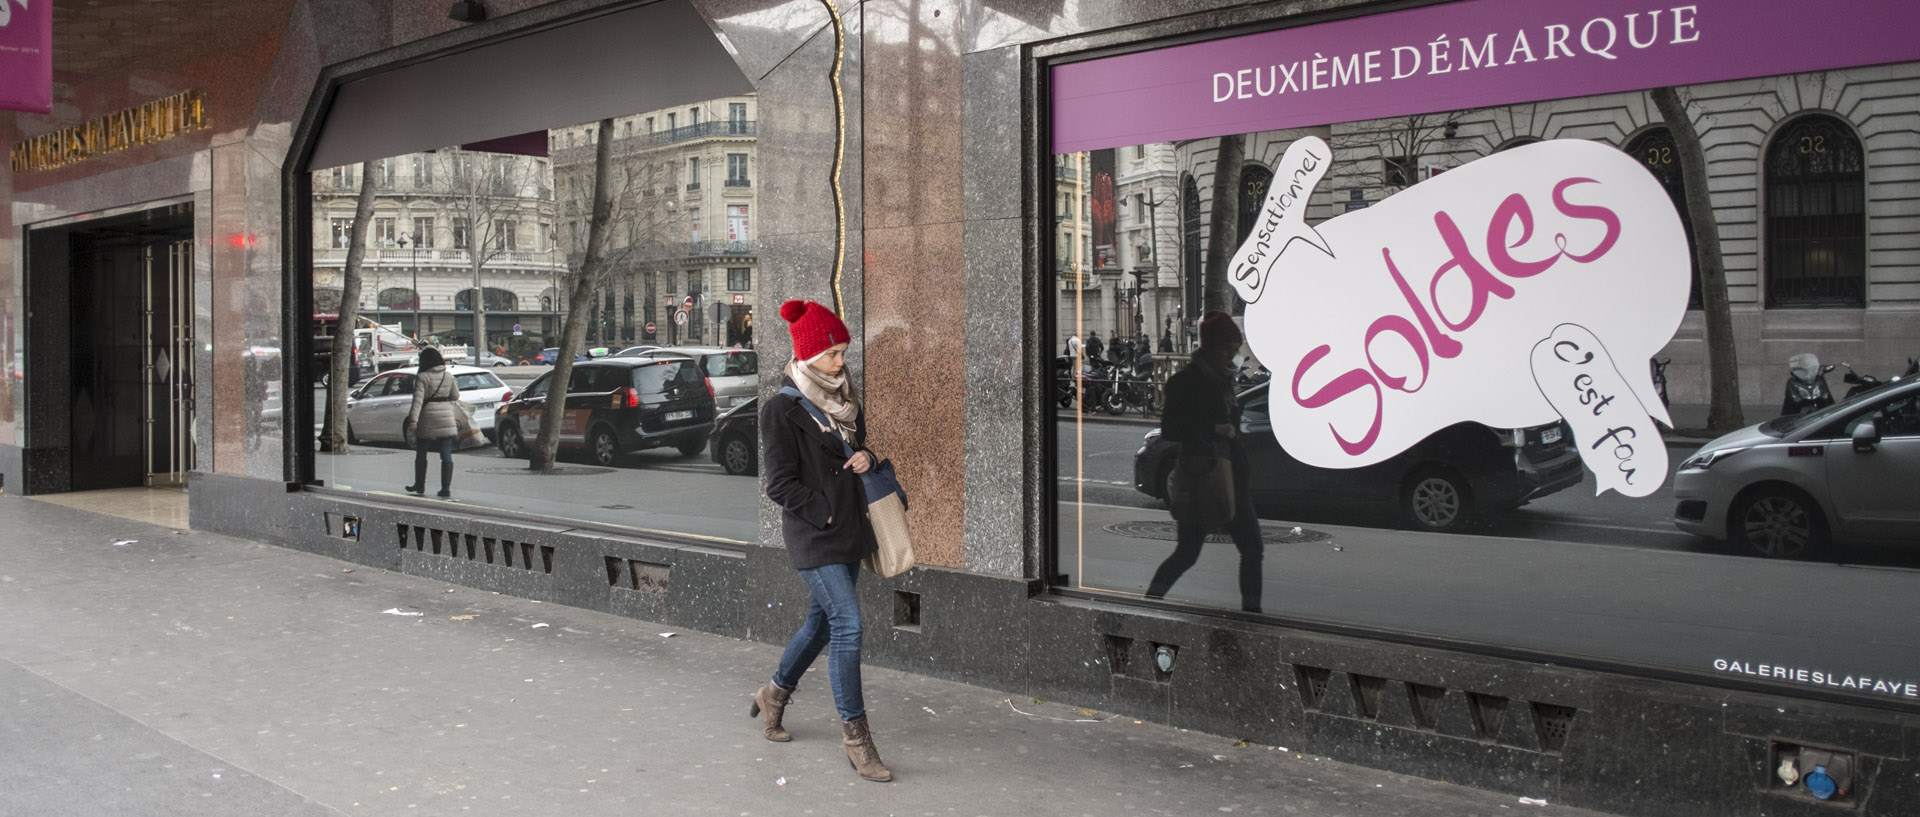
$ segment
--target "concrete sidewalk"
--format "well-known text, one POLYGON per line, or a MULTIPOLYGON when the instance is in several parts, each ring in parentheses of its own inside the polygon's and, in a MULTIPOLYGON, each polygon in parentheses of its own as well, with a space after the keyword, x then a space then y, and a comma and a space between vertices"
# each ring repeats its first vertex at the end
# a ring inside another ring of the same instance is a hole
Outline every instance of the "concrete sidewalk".
POLYGON ((16 496, 0 496, 0 694, 0 813, 26 815, 783 815, 787 814, 956 815, 1233 814, 1334 816, 1596 814, 1353 766, 996 691, 869 667, 866 693, 879 747, 898 779, 890 785, 858 781, 842 756, 822 658, 788 710, 793 743, 768 744, 747 714, 748 695, 779 657, 777 648, 371 570, 264 544, 123 520, 16 496))

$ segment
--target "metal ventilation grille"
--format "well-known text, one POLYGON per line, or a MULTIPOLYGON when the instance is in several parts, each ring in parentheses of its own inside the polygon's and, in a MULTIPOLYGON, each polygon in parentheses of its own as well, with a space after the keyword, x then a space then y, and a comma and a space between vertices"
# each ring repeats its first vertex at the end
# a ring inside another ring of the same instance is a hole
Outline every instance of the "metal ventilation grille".
POLYGON ((1534 702, 1532 705, 1542 750, 1546 752, 1557 753, 1564 748, 1568 740, 1577 712, 1575 708, 1546 703, 1534 702))
POLYGON ((551 575, 553 571, 554 547, 425 527, 399 524, 397 530, 400 548, 433 555, 501 565, 551 575))

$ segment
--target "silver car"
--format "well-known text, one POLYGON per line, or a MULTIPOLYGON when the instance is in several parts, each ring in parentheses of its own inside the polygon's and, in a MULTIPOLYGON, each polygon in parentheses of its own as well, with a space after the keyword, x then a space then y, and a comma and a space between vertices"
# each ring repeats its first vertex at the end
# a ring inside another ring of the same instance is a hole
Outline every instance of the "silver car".
MULTIPOLYGON (((371 379, 348 395, 348 432, 350 442, 376 441, 407 442, 401 428, 411 409, 416 366, 384 372, 371 379)), ((473 408, 474 426, 492 439, 496 405, 511 399, 512 393, 508 386, 487 368, 452 364, 449 368, 460 391, 460 401, 473 408)))
POLYGON ((695 358, 712 387, 717 411, 723 411, 757 397, 758 383, 758 353, 751 349, 719 347, 688 347, 666 347, 643 353, 643 357, 677 356, 695 358))
POLYGON ((1831 540, 1883 544, 1920 544, 1920 436, 1920 379, 1877 389, 1815 412, 1778 418, 1716 439, 1683 462, 1676 473, 1674 524, 1684 531, 1731 542, 1758 555, 1793 558, 1815 552, 1831 540))

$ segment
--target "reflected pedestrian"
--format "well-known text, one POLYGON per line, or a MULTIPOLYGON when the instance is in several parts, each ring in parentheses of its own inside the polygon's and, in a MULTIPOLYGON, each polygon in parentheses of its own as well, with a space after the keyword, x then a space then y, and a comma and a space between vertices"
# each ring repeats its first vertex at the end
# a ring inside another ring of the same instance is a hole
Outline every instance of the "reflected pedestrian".
POLYGON ((441 465, 439 498, 449 498, 453 468, 452 453, 458 426, 454 413, 460 409, 454 405, 459 399, 458 385, 438 348, 428 347, 421 351, 414 381, 412 399, 405 430, 412 436, 416 454, 414 465, 414 482, 405 488, 409 493, 424 494, 428 451, 439 451, 441 465))
MULTIPOLYGON (((1239 553, 1239 584, 1242 610, 1257 612, 1261 610, 1263 542, 1249 492, 1248 460, 1238 437, 1241 415, 1233 371, 1244 336, 1229 314, 1217 311, 1207 313, 1199 324, 1200 343, 1187 366, 1167 380, 1162 439, 1181 445, 1183 453, 1222 455, 1232 464, 1232 516, 1226 527, 1239 553)), ((1161 599, 1181 576, 1197 562, 1210 527, 1188 515, 1177 520, 1177 545, 1153 575, 1145 595, 1161 599)))
POLYGON ((828 653, 830 687, 843 727, 843 749, 859 777, 882 783, 893 778, 879 756, 870 733, 861 682, 862 623, 855 586, 862 559, 878 550, 874 534, 868 523, 861 475, 878 460, 864 446, 864 413, 844 358, 851 337, 843 321, 828 308, 815 302, 787 301, 780 309, 792 335, 794 358, 787 363, 783 388, 760 408, 766 495, 782 508, 782 530, 789 561, 808 586, 810 603, 803 623, 789 641, 773 677, 754 694, 750 715, 760 717, 765 738, 780 743, 792 739, 782 724, 783 712, 804 673, 824 649, 828 653))

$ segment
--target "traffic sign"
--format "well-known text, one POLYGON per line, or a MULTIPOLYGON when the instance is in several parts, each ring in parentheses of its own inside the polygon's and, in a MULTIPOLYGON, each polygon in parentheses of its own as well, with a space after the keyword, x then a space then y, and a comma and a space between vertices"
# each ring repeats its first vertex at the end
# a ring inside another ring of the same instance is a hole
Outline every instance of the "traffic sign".
POLYGON ((694 303, 694 296, 689 295, 684 298, 682 309, 690 309, 694 303))
POLYGON ((647 334, 654 334, 657 330, 657 325, 653 322, 650 321, 645 324, 644 329, 647 334))
POLYGON ((687 317, 688 313, 685 311, 676 311, 674 315, 674 321, 676 325, 684 326, 687 322, 687 317))

